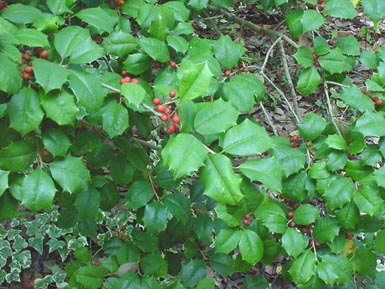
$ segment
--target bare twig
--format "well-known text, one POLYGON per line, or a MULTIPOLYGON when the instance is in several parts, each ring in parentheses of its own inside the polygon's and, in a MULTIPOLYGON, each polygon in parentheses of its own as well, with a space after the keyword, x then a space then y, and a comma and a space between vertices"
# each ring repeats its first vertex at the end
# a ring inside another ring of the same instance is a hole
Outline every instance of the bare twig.
POLYGON ((259 102, 261 108, 263 112, 268 123, 272 129, 274 134, 274 135, 278 135, 278 133, 269 115, 262 102, 259 102))
POLYGON ((220 13, 227 19, 240 24, 241 25, 250 29, 256 32, 267 36, 273 39, 275 39, 281 37, 287 42, 294 47, 298 49, 299 45, 287 36, 281 32, 269 29, 264 28, 249 21, 243 19, 221 9, 211 6, 209 6, 208 9, 213 12, 216 13, 220 13))
POLYGON ((329 116, 334 127, 335 127, 336 131, 339 135, 343 135, 342 134, 335 120, 334 113, 333 115, 332 107, 329 94, 328 87, 328 83, 323 78, 323 86, 326 99, 327 104, 327 108, 329 116))
POLYGON ((267 64, 269 58, 271 53, 274 48, 278 43, 281 39, 281 37, 280 37, 274 41, 274 42, 269 48, 267 52, 262 66, 260 70, 263 73, 267 64))
POLYGON ((302 121, 299 113, 298 106, 298 99, 294 86, 290 73, 287 61, 286 56, 282 42, 283 41, 279 41, 281 56, 283 66, 286 79, 288 83, 292 97, 293 107, 296 114, 301 123, 302 121))

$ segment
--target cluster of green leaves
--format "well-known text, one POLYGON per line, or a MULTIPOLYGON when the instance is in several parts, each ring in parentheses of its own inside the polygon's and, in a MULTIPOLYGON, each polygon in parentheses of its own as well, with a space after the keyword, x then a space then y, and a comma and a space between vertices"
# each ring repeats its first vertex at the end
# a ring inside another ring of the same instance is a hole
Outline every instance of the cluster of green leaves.
MULTIPOLYGON (((101 288, 215 288, 214 279, 207 278, 208 267, 222 275, 245 272, 258 263, 269 265, 282 255, 287 259, 282 276, 300 288, 316 288, 349 286, 365 279, 374 288, 383 282, 385 274, 377 271, 377 258, 385 253, 383 224, 385 187, 382 163, 385 156, 385 120, 382 106, 374 104, 372 98, 383 99, 385 50, 362 51, 354 36, 339 37, 332 46, 325 38, 315 37, 312 47, 299 47, 293 56, 301 68, 297 81, 297 90, 304 95, 313 94, 326 80, 337 85, 333 97, 358 113, 342 134, 320 115, 310 112, 299 126, 299 144, 294 147, 284 136, 271 136, 250 115, 257 103, 265 100, 266 87, 255 74, 246 72, 238 65, 246 51, 242 45, 223 35, 216 40, 198 38, 190 21, 192 16, 211 5, 228 8, 234 1, 146 1, 142 0, 114 1, 70 1, 50 0, 43 4, 32 0, 10 5, 0 14, 0 219, 11 218, 20 204, 31 211, 50 210, 55 202, 60 208, 57 223, 60 228, 74 230, 85 237, 98 237, 101 257, 99 263, 85 247, 75 250, 73 259, 65 267, 70 288, 101 288), (152 101, 155 96, 179 114, 178 133, 166 136, 168 124, 161 121, 152 101), (105 234, 100 225, 101 216, 113 212, 122 200, 126 218, 118 220, 123 229, 117 234, 105 234), (375 71, 364 88, 356 86, 348 76, 359 58, 360 63, 375 71), (22 71, 26 65, 34 67, 31 79, 22 78, 22 71), (124 74, 129 74, 136 82, 119 82, 124 74), (37 48, 48 51, 48 60, 36 53, 37 48), (169 99, 169 90, 176 90, 176 98, 169 99)), ((317 1, 252 1, 268 11, 273 8, 283 8, 288 27, 294 38, 322 27, 328 17, 353 18, 357 13, 350 1, 328 0, 323 11, 315 8, 317 1), (307 10, 296 9, 296 4, 309 5, 307 10)), ((363 12, 376 23, 382 18, 379 0, 362 0, 363 12)), ((260 276, 245 278, 246 288, 266 288, 267 280, 260 276)))

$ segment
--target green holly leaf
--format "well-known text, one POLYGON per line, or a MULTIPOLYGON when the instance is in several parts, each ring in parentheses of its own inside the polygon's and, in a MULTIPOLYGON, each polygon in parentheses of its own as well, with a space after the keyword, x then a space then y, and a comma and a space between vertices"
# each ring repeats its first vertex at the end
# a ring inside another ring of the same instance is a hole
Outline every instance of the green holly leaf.
POLYGON ((208 1, 209 0, 189 0, 189 6, 190 6, 195 10, 201 10, 207 7, 208 1))
POLYGON ((367 214, 371 216, 373 216, 380 212, 384 204, 384 200, 381 198, 380 191, 369 186, 364 186, 360 188, 359 188, 353 197, 353 200, 360 212, 360 214, 367 214))
POLYGON ((115 12, 109 9, 102 9, 100 6, 95 8, 91 8, 83 9, 75 15, 75 16, 88 24, 97 30, 100 35, 104 32, 111 33, 113 29, 117 22, 118 18, 115 12))
POLYGON ((337 223, 336 219, 332 218, 333 217, 325 216, 327 217, 320 218, 317 220, 314 226, 313 230, 314 238, 321 243, 329 242, 333 242, 334 238, 338 236, 340 228, 338 224, 337 223))
POLYGON ((366 95, 362 94, 361 90, 356 86, 352 86, 347 88, 343 88, 340 95, 339 94, 339 98, 343 100, 344 103, 361 112, 365 112, 366 111, 370 112, 374 111, 374 102, 366 95))
POLYGON ((291 266, 289 270, 289 273, 296 284, 304 284, 308 282, 315 274, 315 269, 316 261, 314 253, 312 250, 309 249, 305 251, 299 257, 295 259, 291 266))
POLYGON ((295 210, 293 219, 296 224, 301 225, 308 225, 314 222, 320 215, 320 211, 318 207, 308 204, 302 204, 295 210))
POLYGON ((311 66, 311 67, 305 69, 300 72, 298 78, 297 89, 304 95, 308 95, 315 92, 321 82, 321 77, 316 67, 315 66, 311 66))
POLYGON ((333 210, 337 208, 340 208, 350 201, 355 191, 355 186, 353 182, 350 178, 346 178, 341 176, 337 176, 339 177, 332 178, 328 183, 323 194, 322 194, 326 201, 326 204, 328 208, 333 210))
POLYGON ((356 224, 358 223, 359 215, 359 211, 354 202, 351 202, 344 206, 342 209, 336 210, 336 218, 338 222, 338 223, 342 228, 347 229, 351 229, 355 228, 356 224))
POLYGON ((47 0, 47 6, 52 13, 56 15, 60 15, 66 13, 72 13, 72 11, 67 7, 70 6, 71 1, 53 0, 47 0))
POLYGON ((376 239, 375 247, 377 252, 384 254, 385 254, 385 230, 381 230, 383 231, 378 232, 375 241, 376 239))
POLYGON ((65 158, 60 160, 56 160, 51 163, 49 167, 54 180, 64 189, 62 190, 71 193, 78 193, 87 190, 90 179, 90 173, 85 166, 83 162, 82 158, 77 158, 69 155, 65 158))
POLYGON ((164 148, 161 153, 162 158, 166 167, 172 172, 175 178, 179 178, 185 176, 198 169, 203 165, 208 152, 200 141, 193 136, 188 134, 181 133, 174 137, 169 140, 164 148))
POLYGON ((324 255, 320 257, 322 261, 317 265, 318 276, 327 284, 333 285, 338 284, 342 285, 347 284, 351 280, 352 272, 352 266, 350 262, 346 256, 342 255, 337 256, 333 255, 324 255))
POLYGON ((320 136, 326 127, 326 121, 319 115, 312 112, 310 112, 303 118, 303 122, 299 126, 300 135, 305 139, 312 140, 313 140, 320 136))
POLYGON ((215 239, 215 251, 218 253, 223 253, 227 254, 233 250, 238 246, 241 236, 240 231, 239 231, 232 229, 221 229, 215 239))
POLYGON ((32 47, 49 47, 48 36, 43 33, 34 29, 24 28, 26 29, 21 29, 14 33, 13 36, 17 39, 18 43, 24 45, 32 47))
POLYGON ((229 69, 237 65, 241 56, 245 53, 244 48, 242 44, 233 42, 229 35, 222 35, 219 39, 215 41, 213 46, 214 54, 216 58, 222 66, 229 69))
POLYGON ((256 100, 263 100, 266 94, 266 90, 261 80, 255 75, 250 73, 248 74, 244 74, 233 77, 231 79, 229 82, 225 82, 223 89, 224 99, 230 101, 239 111, 246 112, 250 112, 253 108, 255 104, 256 100))
POLYGON ((89 189, 76 193, 76 199, 74 204, 80 218, 94 218, 98 215, 99 211, 100 201, 100 194, 95 188, 91 187, 87 188, 89 189))
POLYGON ((175 194, 165 195, 162 199, 163 201, 172 215, 174 217, 178 220, 185 224, 188 220, 189 219, 190 199, 185 196, 184 194, 178 193, 173 193, 175 194))
POLYGON ((69 78, 69 87, 73 92, 77 99, 80 104, 86 108, 89 113, 98 111, 101 107, 105 98, 106 94, 102 87, 99 79, 95 75, 87 73, 83 71, 79 71, 71 70, 69 78))
POLYGON ((252 155, 261 154, 272 147, 272 141, 264 128, 249 119, 245 119, 242 123, 228 130, 225 135, 223 141, 221 145, 224 151, 231 154, 235 155, 246 156, 252 155))
POLYGON ((377 261, 377 257, 376 255, 371 249, 363 247, 358 247, 354 255, 350 261, 353 267, 354 271, 356 271, 365 276, 371 276, 375 274, 376 272, 377 261))
POLYGON ((8 171, 6 171, 0 170, 0 197, 1 197, 9 186, 8 183, 8 177, 10 172, 8 171))
POLYGON ((349 36, 342 37, 337 40, 335 44, 336 47, 340 48, 343 54, 352 56, 356 56, 360 55, 360 45, 357 39, 352 35, 347 35, 349 36))
POLYGON ((207 273, 207 269, 205 264, 203 260, 197 259, 193 259, 187 263, 182 265, 182 269, 181 274, 180 276, 181 280, 185 286, 192 287, 196 286, 200 281, 206 277, 207 273))
POLYGON ((71 141, 70 140, 62 130, 57 128, 51 128, 42 132, 42 141, 45 148, 54 156, 63 156, 67 155, 68 150, 71 145, 71 141))
POLYGON ((280 164, 278 160, 272 157, 265 158, 254 160, 249 160, 243 163, 239 167, 240 171, 252 181, 257 181, 261 182, 268 188, 275 191, 280 192, 282 189, 282 178, 284 174, 284 171, 280 164))
POLYGON ((46 93, 52 90, 59 89, 66 83, 69 75, 69 71, 58 64, 42 59, 35 59, 33 62, 34 74, 36 78, 36 82, 41 85, 46 93))
POLYGON ((346 56, 343 55, 341 49, 337 48, 335 48, 328 53, 319 57, 318 60, 322 68, 324 69, 331 74, 347 72, 351 70, 352 68, 350 64, 348 62, 346 56))
POLYGON ((347 145, 346 141, 342 136, 335 134, 331 135, 330 135, 326 138, 325 142, 328 146, 330 148, 343 151, 347 149, 347 145))
POLYGON ((12 127, 21 134, 24 135, 29 132, 38 129, 42 120, 44 116, 44 113, 40 105, 40 101, 36 91, 29 87, 25 87, 16 94, 14 94, 8 104, 8 114, 10 119, 11 127, 12 127))
POLYGON ((301 233, 297 230, 292 228, 288 228, 282 237, 282 246, 288 254, 288 255, 296 258, 298 256, 303 252, 304 252, 307 247, 309 243, 308 237, 307 237, 301 233))
POLYGON ((281 163, 286 177, 287 177, 301 170, 304 166, 306 162, 306 156, 301 150, 295 149, 289 146, 286 139, 274 137, 273 140, 275 142, 272 147, 273 156, 281 163))
POLYGON ((20 73, 18 69, 18 65, 10 60, 10 59, 3 54, 0 54, 0 91, 2 91, 9 94, 13 94, 17 93, 20 89, 22 84, 22 79, 20 75, 20 73))
POLYGON ((74 97, 70 94, 64 90, 59 92, 41 96, 41 103, 46 113, 47 117, 51 119, 60 125, 73 125, 79 112, 79 108, 76 105, 74 97))
POLYGON ((143 181, 135 181, 129 188, 126 195, 125 201, 126 206, 129 208, 136 210, 146 205, 152 198, 154 194, 154 190, 151 185, 150 183, 143 181))
POLYGON ((220 133, 225 131, 229 128, 235 125, 238 117, 239 113, 230 103, 226 102, 221 99, 212 102, 204 103, 203 107, 198 111, 195 117, 194 122, 194 127, 197 132, 203 135, 211 135, 220 133))
POLYGON ((208 92, 213 73, 211 71, 208 66, 208 62, 201 63, 197 63, 184 59, 180 65, 177 72, 177 76, 179 80, 180 84, 178 92, 179 98, 182 100, 186 100, 204 96, 208 92))
POLYGON ((322 26, 325 22, 325 20, 323 16, 318 12, 315 10, 309 9, 303 11, 302 21, 303 27, 303 32, 307 32, 316 30, 322 26))
POLYGON ((206 160, 205 165, 201 172, 201 177, 205 187, 204 195, 205 194, 217 202, 229 205, 237 205, 243 197, 240 187, 242 180, 240 176, 234 173, 232 164, 231 160, 227 157, 223 155, 216 154, 214 155, 209 155, 206 160))
POLYGON ((23 24, 32 23, 36 18, 41 17, 42 13, 41 11, 36 8, 32 6, 20 4, 19 3, 17 4, 9 5, 2 14, 2 17, 9 20, 10 21, 17 24, 23 24))
POLYGON ((285 232, 287 228, 287 223, 286 216, 281 207, 274 203, 268 200, 264 200, 264 202, 260 205, 258 207, 255 212, 255 215, 257 219, 262 221, 263 225, 267 227, 270 232, 279 233, 281 234, 285 232))
POLYGON ((141 259, 140 263, 140 267, 144 274, 148 276, 148 275, 157 277, 161 277, 167 274, 168 264, 162 257, 160 253, 152 253, 150 254, 145 256, 141 259))
POLYGON ((140 53, 132 53, 127 57, 123 63, 123 66, 125 70, 129 73, 134 75, 138 75, 146 71, 151 68, 151 63, 150 59, 147 55, 140 53))
POLYGON ((111 138, 122 134, 129 126, 129 117, 127 109, 121 104, 115 101, 110 101, 103 107, 101 111, 102 119, 103 129, 107 134, 111 138))
POLYGON ((75 276, 77 282, 78 282, 86 288, 89 289, 97 289, 102 287, 104 278, 104 273, 102 269, 96 266, 92 265, 87 265, 81 267, 74 272, 74 276, 75 276))
POLYGON ((264 251, 263 243, 261 239, 256 232, 255 232, 251 230, 242 230, 244 231, 240 231, 239 249, 243 260, 253 265, 257 263, 262 259, 264 251))
POLYGON ((364 12, 364 14, 368 16, 369 18, 375 22, 379 21, 385 17, 385 4, 383 1, 379 0, 364 0, 362 1, 362 5, 364 12))
POLYGON ((153 38, 144 37, 139 39, 139 44, 141 49, 148 55, 153 59, 156 60, 160 62, 166 62, 170 60, 170 57, 169 52, 167 46, 163 41, 153 38))
POLYGON ((79 26, 69 26, 62 29, 55 34, 54 45, 57 51, 63 60, 68 57, 70 57, 70 63, 75 64, 81 64, 90 62, 95 60, 103 56, 103 49, 95 43, 92 40, 88 29, 82 28, 79 26))
POLYGON ((103 46, 107 53, 115 55, 119 57, 122 57, 133 51, 137 48, 138 44, 136 38, 129 33, 126 33, 122 31, 117 31, 112 33, 107 37, 103 39, 103 46))
POLYGON ((385 119, 383 115, 383 114, 376 112, 366 112, 358 118, 356 122, 353 130, 358 132, 362 134, 364 136, 376 136, 378 137, 385 136, 385 119))
POLYGON ((139 85, 132 83, 124 83, 121 87, 121 92, 125 99, 127 100, 128 104, 130 104, 134 106, 137 110, 144 99, 146 94, 146 91, 139 85))
POLYGON ((326 4, 324 9, 323 12, 327 15, 332 16, 337 18, 348 19, 352 19, 357 16, 357 12, 354 7, 351 1, 347 0, 329 0, 326 4))
POLYGON ((293 11, 292 11, 286 15, 286 19, 287 25, 291 33, 294 38, 298 38, 303 32, 303 25, 302 20, 303 14, 303 10, 295 10, 293 11))
POLYGON ((307 68, 313 66, 314 61, 311 50, 307 47, 306 46, 302 46, 298 48, 297 51, 293 56, 296 60, 298 64, 305 68, 307 68))
POLYGON ((175 52, 185 54, 189 47, 189 45, 188 41, 184 38, 180 36, 176 35, 170 35, 166 37, 166 39, 168 46, 172 48, 175 52))
POLYGON ((29 143, 24 141, 11 142, 12 143, 5 147, 0 149, 0 169, 13 172, 18 172, 26 170, 36 159, 36 148, 29 143))
POLYGON ((56 189, 55 185, 51 177, 42 169, 37 169, 25 176, 20 187, 21 197, 22 197, 21 201, 24 206, 30 210, 35 211, 51 208, 53 201, 55 195, 56 189))

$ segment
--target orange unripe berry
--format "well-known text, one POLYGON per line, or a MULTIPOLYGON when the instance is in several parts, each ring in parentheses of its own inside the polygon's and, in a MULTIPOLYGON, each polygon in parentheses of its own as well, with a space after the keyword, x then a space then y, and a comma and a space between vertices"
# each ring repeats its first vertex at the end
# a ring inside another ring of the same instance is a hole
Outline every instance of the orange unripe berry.
POLYGON ((156 97, 152 99, 154 100, 152 101, 154 105, 159 105, 161 102, 160 98, 156 97))
POLYGON ((169 92, 169 96, 172 98, 174 98, 176 95, 176 91, 174 90, 170 90, 169 92))
POLYGON ((43 50, 39 53, 39 57, 43 59, 47 59, 49 55, 47 50, 43 50))
POLYGON ((172 121, 175 123, 179 123, 180 121, 180 117, 175 113, 172 117, 172 121))
POLYGON ((159 104, 157 107, 158 112, 163 113, 166 111, 166 107, 163 105, 159 104))
POLYGON ((169 118, 167 114, 162 114, 160 117, 160 118, 163 122, 167 122, 169 118))

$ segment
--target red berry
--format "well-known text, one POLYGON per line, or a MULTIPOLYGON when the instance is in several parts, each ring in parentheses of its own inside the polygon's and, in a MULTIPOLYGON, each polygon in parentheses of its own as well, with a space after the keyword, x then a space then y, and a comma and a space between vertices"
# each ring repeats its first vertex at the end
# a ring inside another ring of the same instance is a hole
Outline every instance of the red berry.
POLYGON ((354 234, 348 233, 346 233, 346 238, 350 240, 353 238, 354 234))
POLYGON ((245 67, 242 69, 242 72, 247 73, 249 72, 249 68, 245 67))
POLYGON ((251 224, 250 220, 246 219, 243 219, 242 223, 246 226, 249 226, 251 224))
POLYGON ((158 112, 163 113, 166 111, 166 107, 163 105, 159 104, 157 107, 158 112))
POLYGON ((245 214, 244 218, 246 219, 250 219, 251 215, 249 214, 245 214))
POLYGON ((128 75, 127 72, 128 71, 122 70, 121 72, 121 76, 126 77, 128 75))
POLYGON ((335 45, 335 41, 333 39, 329 39, 328 42, 329 46, 334 46, 335 45))
POLYGON ((139 84, 141 82, 137 79, 132 79, 131 82, 135 84, 139 84))
POLYGON ((179 123, 180 121, 180 117, 175 113, 172 117, 172 121, 175 123, 179 123))
POLYGON ((32 66, 31 66, 27 66, 22 70, 25 72, 30 74, 31 72, 32 74, 33 68, 32 66))
POLYGON ((155 70, 156 69, 160 68, 160 63, 157 61, 153 61, 152 66, 155 70))
POLYGON ((230 77, 231 75, 231 71, 230 70, 226 70, 225 69, 224 74, 226 77, 230 77))
POLYGON ((177 66, 176 62, 175 61, 171 61, 170 60, 169 65, 171 68, 176 68, 177 66))
POLYGON ((315 156, 316 152, 317 151, 311 150, 310 153, 311 156, 315 156))
POLYGON ((320 67, 320 63, 318 61, 314 61, 314 66, 319 67, 320 67))
POLYGON ((130 77, 128 76, 125 77, 120 80, 120 84, 128 83, 132 81, 130 77))
POLYGON ((175 124, 171 123, 168 128, 167 133, 169 135, 173 134, 174 133, 175 133, 177 128, 175 124))
POLYGON ((162 114, 160 117, 160 118, 163 122, 167 122, 169 118, 167 114, 162 114))
POLYGON ((296 209, 300 206, 296 203, 294 203, 293 206, 294 209, 296 209))
POLYGON ((50 156, 50 152, 46 149, 44 147, 44 150, 43 148, 41 152, 42 156, 46 157, 50 156))
POLYGON ((173 112, 172 111, 169 107, 166 107, 165 113, 169 115, 173 112))
POLYGON ((176 95, 176 91, 174 90, 170 90, 169 92, 169 96, 172 98, 174 98, 176 95))
POLYGON ((318 59, 318 55, 316 53, 312 53, 312 57, 315 61, 316 60, 318 59))
POLYGON ((294 212, 293 211, 289 211, 291 212, 287 212, 289 213, 287 214, 289 218, 293 218, 294 214, 294 212))
POLYGON ((24 60, 29 61, 31 60, 31 55, 26 53, 21 53, 21 56, 24 60))
POLYGON ((42 50, 39 54, 39 56, 40 58, 47 59, 49 54, 48 55, 48 51, 46 50, 42 50))
POLYGON ((152 99, 154 100, 152 101, 154 105, 159 105, 161 102, 160 98, 156 97, 152 99))
POLYGON ((25 72, 22 72, 22 76, 23 80, 28 81, 30 78, 30 74, 25 72))
POLYGON ((43 50, 43 48, 41 47, 36 47, 33 49, 33 53, 35 56, 39 56, 40 54, 43 50))
POLYGON ((125 3, 125 1, 123 0, 118 0, 117 2, 116 0, 116 5, 119 6, 123 6, 125 3))
POLYGON ((322 4, 318 4, 320 5, 318 6, 320 10, 323 10, 325 8, 325 4, 324 3, 320 3, 322 4))
POLYGON ((288 225, 291 227, 295 227, 296 225, 296 223, 295 222, 291 220, 288 225))
POLYGON ((375 105, 380 106, 383 104, 383 100, 378 98, 375 100, 375 105))
POLYGON ((367 90, 365 89, 361 89, 361 93, 363 94, 367 94, 367 90))
POLYGON ((298 141, 299 140, 299 136, 298 135, 294 135, 291 137, 292 141, 298 141))

